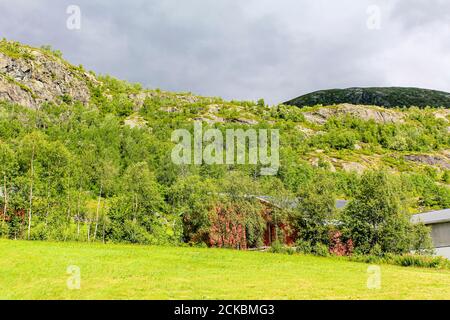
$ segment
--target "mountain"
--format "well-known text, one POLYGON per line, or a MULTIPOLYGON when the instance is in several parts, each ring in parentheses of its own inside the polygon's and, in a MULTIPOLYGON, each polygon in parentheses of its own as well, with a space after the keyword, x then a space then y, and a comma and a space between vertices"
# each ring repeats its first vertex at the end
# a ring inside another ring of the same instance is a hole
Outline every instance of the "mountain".
POLYGON ((440 91, 416 88, 392 87, 375 87, 373 88, 358 88, 338 89, 324 90, 313 92, 285 102, 285 104, 299 107, 319 105, 330 105, 346 103, 358 105, 369 105, 380 106, 388 108, 393 107, 407 107, 414 106, 423 108, 428 106, 435 107, 441 107, 450 108, 450 93, 440 91))
MULTIPOLYGON (((300 108, 295 105, 268 106, 262 101, 227 101, 219 97, 206 97, 188 93, 179 93, 147 88, 108 76, 101 76, 65 61, 60 53, 47 47, 35 48, 2 39, 0 43, 0 182, 0 207, 8 194, 8 209, 19 213, 28 211, 30 177, 33 177, 34 214, 30 237, 36 239, 78 239, 81 232, 90 236, 104 213, 105 237, 110 240, 150 243, 171 241, 181 235, 187 241, 202 239, 211 194, 231 193, 292 197, 319 180, 331 181, 329 187, 338 199, 351 199, 357 190, 360 176, 367 171, 385 171, 398 180, 405 194, 405 202, 411 212, 450 207, 450 110, 443 108, 388 108, 337 102, 300 108), (275 176, 262 177, 259 165, 241 164, 217 165, 176 165, 170 160, 174 145, 171 139, 175 129, 192 130, 194 121, 202 122, 204 128, 231 129, 278 129, 280 133, 280 168, 275 176), (2 194, 3 187, 14 191, 2 194), (66 221, 77 221, 75 226, 66 221), (71 213, 75 218, 66 220, 71 213)), ((10 235, 26 238, 26 228, 20 221, 9 220, 10 235)), ((252 228, 260 222, 250 221, 252 228)))

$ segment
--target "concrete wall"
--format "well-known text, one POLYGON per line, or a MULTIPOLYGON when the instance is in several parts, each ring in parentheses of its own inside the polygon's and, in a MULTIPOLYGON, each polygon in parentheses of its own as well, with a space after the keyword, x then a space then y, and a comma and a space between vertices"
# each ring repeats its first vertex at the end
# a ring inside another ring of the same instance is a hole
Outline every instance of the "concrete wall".
POLYGON ((442 247, 444 248, 439 248, 435 249, 436 251, 436 255, 446 257, 444 258, 450 259, 450 247, 442 247))
POLYGON ((439 248, 440 247, 445 247, 450 246, 450 222, 445 222, 447 223, 440 223, 431 225, 432 229, 432 233, 431 234, 435 247, 439 248))
POLYGON ((431 225, 432 230, 431 234, 436 251, 437 255, 443 256, 450 259, 450 221, 445 223, 440 223, 431 225))

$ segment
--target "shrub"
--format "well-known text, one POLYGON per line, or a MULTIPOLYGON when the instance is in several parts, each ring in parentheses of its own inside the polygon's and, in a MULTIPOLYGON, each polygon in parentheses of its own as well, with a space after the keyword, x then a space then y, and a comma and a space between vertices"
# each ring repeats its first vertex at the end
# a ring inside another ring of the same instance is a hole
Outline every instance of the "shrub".
POLYGON ((296 250, 298 253, 307 254, 311 254, 312 252, 312 247, 310 242, 301 240, 298 240, 296 243, 296 250))
POLYGON ((412 231, 413 237, 411 249, 417 254, 422 255, 433 255, 434 253, 433 245, 431 237, 431 229, 423 224, 417 224, 412 227, 412 231))
POLYGON ((312 253, 318 256, 326 257, 330 255, 328 246, 324 244, 320 243, 316 243, 313 247, 312 249, 312 253))
POLYGON ((269 252, 274 253, 288 254, 291 255, 295 253, 295 249, 293 248, 284 246, 279 240, 277 240, 273 242, 269 250, 269 252))
POLYGON ((46 225, 43 223, 39 223, 31 228, 30 239, 33 240, 47 240, 48 238, 48 231, 46 225))
POLYGON ((402 266, 405 267, 437 268, 442 269, 450 269, 450 261, 442 257, 438 257, 421 255, 411 254, 397 255, 393 254, 371 255, 366 255, 357 254, 348 258, 352 261, 366 263, 383 263, 402 266))
POLYGON ((281 242, 277 240, 272 243, 270 248, 270 252, 275 253, 283 253, 283 246, 281 242))
POLYGON ((369 254, 370 256, 381 257, 382 257, 383 254, 381 246, 378 243, 376 244, 370 249, 369 254))
POLYGON ((382 258, 380 256, 368 255, 366 253, 366 255, 358 253, 348 257, 352 261, 364 263, 369 263, 371 264, 376 263, 380 263, 382 262, 382 258))
POLYGON ((335 230, 330 232, 330 253, 337 256, 342 256, 351 255, 353 251, 354 247, 353 246, 353 240, 349 239, 345 241, 341 232, 335 230))
POLYGON ((9 229, 8 224, 4 221, 0 221, 0 238, 7 238, 9 235, 9 229))
POLYGON ((442 257, 424 256, 420 255, 408 254, 403 255, 388 255, 385 259, 386 262, 406 267, 413 267, 436 268, 446 268, 450 267, 450 262, 446 259, 442 257))

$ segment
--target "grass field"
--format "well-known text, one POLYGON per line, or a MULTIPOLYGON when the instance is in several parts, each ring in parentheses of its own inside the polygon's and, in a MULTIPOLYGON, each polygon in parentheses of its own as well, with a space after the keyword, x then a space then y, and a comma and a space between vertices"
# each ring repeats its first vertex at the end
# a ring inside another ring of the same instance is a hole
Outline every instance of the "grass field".
POLYGON ((31 242, 0 240, 0 299, 7 299, 432 299, 450 299, 450 271, 398 267, 389 265, 381 265, 381 289, 367 289, 368 265, 345 261, 341 259, 294 255, 292 256, 258 252, 243 252, 220 249, 179 248, 69 243, 31 242), (71 265, 79 266, 81 274, 81 286, 79 290, 69 290, 67 286, 67 268, 71 265))

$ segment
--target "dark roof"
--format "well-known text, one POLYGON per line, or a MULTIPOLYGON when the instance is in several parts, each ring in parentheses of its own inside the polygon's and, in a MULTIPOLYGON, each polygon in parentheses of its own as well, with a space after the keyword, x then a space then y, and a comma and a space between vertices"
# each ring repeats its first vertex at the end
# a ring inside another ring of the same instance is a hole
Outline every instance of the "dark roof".
MULTIPOLYGON (((279 207, 283 207, 296 208, 298 205, 298 200, 296 199, 288 199, 284 200, 275 198, 270 196, 253 196, 256 198, 262 201, 267 202, 274 205, 279 207)), ((336 200, 335 205, 336 209, 341 209, 345 207, 348 203, 350 201, 346 200, 336 200)))

